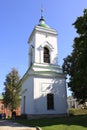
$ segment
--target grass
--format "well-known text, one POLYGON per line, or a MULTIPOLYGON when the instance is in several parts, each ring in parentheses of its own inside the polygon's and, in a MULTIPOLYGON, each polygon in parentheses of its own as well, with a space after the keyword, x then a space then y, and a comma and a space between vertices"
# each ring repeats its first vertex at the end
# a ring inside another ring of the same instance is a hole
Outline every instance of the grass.
POLYGON ((18 120, 16 121, 24 125, 29 126, 34 126, 34 127, 38 126, 42 128, 42 130, 87 130, 87 115, 75 115, 77 116, 64 117, 52 118, 42 119, 38 119, 26 120, 22 119, 24 120, 18 120))

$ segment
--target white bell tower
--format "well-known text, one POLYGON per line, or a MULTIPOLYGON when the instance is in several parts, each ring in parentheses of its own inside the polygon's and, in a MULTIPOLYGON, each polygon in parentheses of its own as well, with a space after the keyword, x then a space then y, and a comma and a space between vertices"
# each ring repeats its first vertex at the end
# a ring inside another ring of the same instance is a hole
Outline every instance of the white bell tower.
POLYGON ((45 25, 45 21, 42 15, 40 21, 39 19, 39 24, 35 27, 30 36, 28 41, 29 45, 29 67, 33 64, 35 63, 40 64, 58 65, 58 55, 57 40, 57 31, 51 28, 46 24, 45 25))
POLYGON ((46 24, 44 19, 42 15, 41 14, 41 19, 39 20, 39 24, 36 26, 34 28, 28 40, 29 48, 29 64, 27 72, 26 72, 21 80, 22 88, 22 111, 21 109, 22 114, 27 114, 28 117, 30 118, 31 117, 42 116, 61 115, 59 114, 66 115, 67 113, 67 103, 66 84, 66 77, 62 70, 63 69, 58 66, 58 56, 57 37, 57 32, 56 30, 51 28, 46 24))

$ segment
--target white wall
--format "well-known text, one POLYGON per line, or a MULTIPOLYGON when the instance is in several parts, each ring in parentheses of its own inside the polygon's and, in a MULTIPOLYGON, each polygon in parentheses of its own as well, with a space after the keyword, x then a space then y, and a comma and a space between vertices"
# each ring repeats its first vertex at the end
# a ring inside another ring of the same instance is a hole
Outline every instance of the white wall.
POLYGON ((33 80, 32 76, 30 77, 29 77, 23 82, 22 87, 22 109, 21 107, 22 111, 23 114, 23 109, 24 105, 23 101, 23 97, 26 96, 25 109, 25 113, 28 114, 32 114, 34 111, 34 106, 33 108, 34 104, 33 93, 33 88, 34 84, 33 86, 33 80))
POLYGON ((51 64, 55 64, 56 66, 58 63, 58 58, 57 60, 58 56, 57 48, 58 50, 57 45, 57 38, 54 34, 54 36, 48 35, 47 37, 43 34, 45 33, 37 32, 35 42, 36 43, 35 46, 35 62, 38 63, 43 63, 43 48, 39 48, 42 46, 43 46, 44 43, 48 42, 53 48, 54 49, 50 50, 51 62, 51 64))
POLYGON ((34 108, 35 110, 35 114, 58 114, 67 113, 67 106, 66 95, 66 91, 65 80, 59 78, 58 80, 58 78, 56 79, 52 78, 54 79, 50 79, 38 77, 39 78, 34 78, 34 98, 35 102, 34 100, 35 104, 34 108), (53 93, 54 95, 54 110, 47 110, 47 94, 49 93, 53 93))
POLYGON ((26 81, 26 82, 23 83, 22 94, 22 114, 23 112, 23 96, 26 95, 26 102, 25 113, 28 114, 63 114, 67 113, 67 107, 66 92, 65 79, 57 78, 56 79, 52 78, 51 79, 49 78, 39 77, 35 77, 33 81, 33 77, 28 77, 26 81), (47 94, 50 93, 54 94, 54 110, 47 110, 47 94), (34 89, 33 87, 34 84, 34 89))

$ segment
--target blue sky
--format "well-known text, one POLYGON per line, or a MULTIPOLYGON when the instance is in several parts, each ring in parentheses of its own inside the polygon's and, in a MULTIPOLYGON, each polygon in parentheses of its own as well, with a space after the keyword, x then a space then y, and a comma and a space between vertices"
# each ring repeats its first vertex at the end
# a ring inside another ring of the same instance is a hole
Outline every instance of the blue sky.
POLYGON ((39 0, 0 0, 0 94, 3 90, 4 86, 3 84, 5 80, 6 75, 13 69, 11 68, 16 68, 18 71, 21 78, 28 68, 28 46, 27 42, 30 34, 34 27, 34 26, 38 24, 41 14, 40 10, 42 4, 44 7, 44 17, 46 21, 47 24, 58 31, 58 64, 62 66, 63 60, 66 56, 72 52, 72 49, 73 41, 77 34, 75 29, 72 25, 76 20, 79 16, 83 15, 83 12, 84 8, 87 8, 87 0, 39 0))

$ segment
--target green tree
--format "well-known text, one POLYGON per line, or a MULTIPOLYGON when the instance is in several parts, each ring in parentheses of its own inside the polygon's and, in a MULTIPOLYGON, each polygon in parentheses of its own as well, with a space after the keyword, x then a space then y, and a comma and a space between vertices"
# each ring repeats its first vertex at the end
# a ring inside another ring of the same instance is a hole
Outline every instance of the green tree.
POLYGON ((74 24, 73 24, 76 29, 76 30, 78 34, 78 35, 79 36, 75 37, 73 47, 72 53, 65 58, 64 61, 63 66, 62 66, 65 73, 69 75, 69 83, 68 85, 73 93, 74 97, 76 97, 79 101, 81 103, 85 103, 83 102, 87 101, 87 9, 84 10, 84 15, 77 18, 77 19, 74 24))
POLYGON ((11 111, 12 113, 13 111, 13 110, 17 108, 20 104, 20 99, 21 85, 19 87, 20 76, 19 78, 18 71, 15 69, 11 69, 13 70, 9 73, 7 75, 4 83, 5 87, 5 91, 3 93, 3 100, 5 107, 8 107, 11 111))

